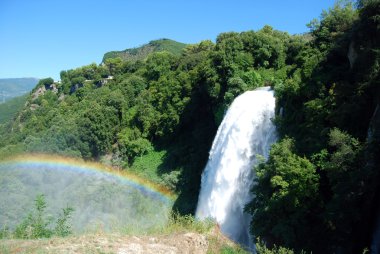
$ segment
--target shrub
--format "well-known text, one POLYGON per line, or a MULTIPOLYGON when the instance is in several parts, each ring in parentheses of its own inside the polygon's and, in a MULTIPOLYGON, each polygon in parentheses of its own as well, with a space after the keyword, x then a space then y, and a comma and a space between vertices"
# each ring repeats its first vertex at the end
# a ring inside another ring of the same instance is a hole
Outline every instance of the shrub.
MULTIPOLYGON (((29 213, 24 219, 16 228, 13 233, 13 237, 17 238, 28 239, 50 238, 51 236, 55 235, 63 237, 71 234, 71 226, 68 222, 74 209, 70 207, 64 208, 61 216, 57 219, 56 226, 54 230, 52 230, 50 225, 54 218, 47 216, 45 210, 47 206, 45 200, 45 196, 41 194, 36 196, 34 210, 29 213)), ((0 232, 0 238, 5 237, 11 235, 7 229, 5 229, 0 232)))

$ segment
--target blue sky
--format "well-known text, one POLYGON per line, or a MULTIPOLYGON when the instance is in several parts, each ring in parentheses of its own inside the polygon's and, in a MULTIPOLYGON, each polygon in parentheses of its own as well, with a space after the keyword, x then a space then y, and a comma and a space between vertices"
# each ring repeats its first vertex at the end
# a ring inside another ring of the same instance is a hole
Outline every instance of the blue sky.
POLYGON ((101 0, 0 0, 0 78, 25 77, 35 77, 42 78, 50 76, 58 80, 60 70, 71 69, 95 62, 100 64, 103 54, 108 51, 119 50, 138 46, 158 38, 168 38, 187 43, 196 43, 202 40, 209 39, 214 41, 217 35, 222 32, 235 31, 257 30, 268 24, 279 30, 287 31, 291 34, 307 32, 306 24, 314 18, 318 18, 323 10, 333 6, 334 0, 189 0, 101 0))

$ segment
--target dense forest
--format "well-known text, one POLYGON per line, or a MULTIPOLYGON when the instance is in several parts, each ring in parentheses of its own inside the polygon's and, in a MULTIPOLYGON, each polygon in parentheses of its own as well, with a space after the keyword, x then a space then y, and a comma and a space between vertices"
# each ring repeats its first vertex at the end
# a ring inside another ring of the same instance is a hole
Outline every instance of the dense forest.
POLYGON ((3 103, 0 103, 0 124, 5 123, 9 121, 23 108, 25 103, 27 100, 27 95, 23 95, 11 99, 3 103))
POLYGON ((275 120, 281 140, 272 147, 268 161, 255 168, 257 177, 252 191, 256 197, 245 209, 253 215, 252 234, 262 240, 269 246, 278 245, 314 253, 360 253, 370 245, 380 198, 379 152, 380 148, 380 96, 379 92, 380 50, 380 0, 363 0, 358 2, 340 1, 309 24, 310 32, 302 35, 290 35, 266 25, 259 31, 221 33, 214 42, 206 41, 186 46, 179 54, 154 50, 143 59, 126 59, 106 57, 101 65, 92 64, 60 73, 61 82, 54 82, 52 78, 42 79, 31 93, 24 108, 10 121, 0 126, 0 159, 23 152, 52 153, 92 160, 99 160, 127 170, 131 170, 173 189, 179 196, 173 208, 184 214, 193 213, 196 205, 202 170, 206 163, 212 140, 227 108, 235 97, 248 90, 263 86, 273 86, 277 100, 277 116, 275 120))
POLYGON ((108 52, 104 54, 102 62, 106 62, 104 61, 111 58, 120 58, 127 61, 131 60, 133 61, 140 60, 144 60, 150 53, 164 51, 171 53, 176 56, 180 56, 182 54, 182 50, 186 47, 186 44, 178 42, 169 39, 163 38, 165 39, 153 40, 146 44, 136 48, 128 49, 121 51, 114 51, 108 52))

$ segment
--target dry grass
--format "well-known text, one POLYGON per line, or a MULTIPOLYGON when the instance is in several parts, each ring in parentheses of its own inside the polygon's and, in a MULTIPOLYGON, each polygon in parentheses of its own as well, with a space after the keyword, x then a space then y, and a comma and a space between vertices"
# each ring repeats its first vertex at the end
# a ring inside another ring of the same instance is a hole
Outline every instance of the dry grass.
POLYGON ((33 240, 7 239, 0 240, 0 254, 57 254, 61 253, 74 254, 116 254, 139 253, 150 254, 171 253, 175 254, 180 253, 210 254, 215 253, 245 253, 241 248, 221 234, 218 227, 214 226, 205 233, 185 232, 183 227, 178 227, 178 222, 176 228, 178 231, 175 232, 174 228, 170 229, 171 233, 167 233, 161 232, 156 235, 146 235, 134 236, 118 234, 108 234, 102 233, 73 236, 62 238, 56 238, 33 240))

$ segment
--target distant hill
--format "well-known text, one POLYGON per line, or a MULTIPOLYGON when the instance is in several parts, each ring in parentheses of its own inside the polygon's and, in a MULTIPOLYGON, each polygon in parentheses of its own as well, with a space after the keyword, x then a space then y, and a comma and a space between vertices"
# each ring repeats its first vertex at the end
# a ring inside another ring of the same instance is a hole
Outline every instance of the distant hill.
POLYGON ((115 51, 107 52, 104 56, 102 61, 104 62, 106 59, 119 57, 124 60, 131 60, 133 61, 146 59, 147 55, 153 52, 163 51, 167 51, 175 55, 180 55, 182 50, 188 44, 181 43, 173 40, 167 39, 160 39, 151 41, 147 44, 145 44, 139 47, 123 50, 125 51, 115 51))
POLYGON ((0 103, 2 103, 12 98, 20 96, 29 92, 35 87, 39 80, 40 79, 34 78, 7 78, 5 79, 0 79, 0 103))
POLYGON ((16 97, 8 100, 4 103, 0 103, 0 124, 4 123, 12 119, 17 112, 22 109, 25 104, 25 103, 27 100, 28 95, 21 95, 23 96, 16 97))

